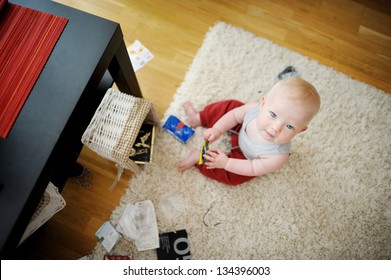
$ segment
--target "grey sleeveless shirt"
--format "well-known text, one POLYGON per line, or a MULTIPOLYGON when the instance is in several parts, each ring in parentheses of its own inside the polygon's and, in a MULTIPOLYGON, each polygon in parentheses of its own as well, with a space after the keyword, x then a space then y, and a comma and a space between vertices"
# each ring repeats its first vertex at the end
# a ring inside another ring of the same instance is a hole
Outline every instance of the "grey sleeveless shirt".
POLYGON ((291 150, 291 143, 281 144, 270 143, 258 142, 253 141, 248 135, 246 131, 246 128, 249 122, 257 117, 260 111, 260 106, 257 106, 252 109, 246 113, 242 126, 239 132, 239 146, 243 154, 247 159, 251 160, 259 158, 262 155, 289 154, 291 150))

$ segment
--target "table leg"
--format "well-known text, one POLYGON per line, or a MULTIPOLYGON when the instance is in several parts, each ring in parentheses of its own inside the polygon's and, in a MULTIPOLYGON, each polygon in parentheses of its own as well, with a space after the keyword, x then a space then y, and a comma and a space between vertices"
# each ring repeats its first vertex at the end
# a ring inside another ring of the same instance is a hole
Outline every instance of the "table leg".
POLYGON ((136 77, 125 45, 124 41, 122 40, 109 66, 109 71, 120 91, 126 93, 130 94, 134 96, 142 98, 143 97, 136 77))

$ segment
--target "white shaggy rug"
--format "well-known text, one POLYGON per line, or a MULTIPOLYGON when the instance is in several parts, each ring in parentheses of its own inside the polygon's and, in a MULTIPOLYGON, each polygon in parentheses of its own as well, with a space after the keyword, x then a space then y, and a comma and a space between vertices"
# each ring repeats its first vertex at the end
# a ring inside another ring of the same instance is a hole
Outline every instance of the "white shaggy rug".
MULTIPOLYGON (((256 179, 236 187, 227 186, 204 177, 194 168, 182 174, 176 168, 177 162, 195 148, 200 147, 202 128, 197 128, 196 133, 187 144, 180 143, 160 127, 155 142, 153 162, 131 179, 130 186, 120 204, 113 212, 111 222, 116 226, 127 202, 150 200, 154 203, 159 232, 187 229, 193 259, 391 259, 391 95, 361 82, 356 81, 332 69, 238 28, 220 22, 210 29, 187 74, 165 116, 174 115, 185 121, 185 114, 180 104, 189 99, 198 109, 211 102, 229 98, 235 98, 246 102, 260 100, 261 95, 266 93, 276 80, 276 75, 288 65, 293 65, 299 70, 301 77, 313 83, 320 93, 322 102, 321 110, 307 132, 301 134, 293 140, 293 151, 288 164, 279 171, 256 179)), ((134 259, 157 259, 155 250, 138 252, 133 243, 122 238, 110 254, 132 255, 134 259)), ((101 259, 106 252, 98 243, 90 258, 101 259)))

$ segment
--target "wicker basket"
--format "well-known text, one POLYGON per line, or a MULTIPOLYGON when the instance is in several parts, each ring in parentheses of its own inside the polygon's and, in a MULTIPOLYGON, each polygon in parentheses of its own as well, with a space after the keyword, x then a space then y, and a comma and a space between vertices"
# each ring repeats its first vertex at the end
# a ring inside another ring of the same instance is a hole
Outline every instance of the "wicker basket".
POLYGON ((50 181, 33 215, 30 220, 20 241, 18 246, 24 241, 39 228, 58 212, 63 209, 67 205, 64 199, 59 192, 57 187, 54 186, 50 181))
POLYGON ((101 156, 116 163, 118 170, 118 174, 112 186, 113 188, 118 181, 124 168, 134 172, 140 171, 138 165, 129 158, 130 153, 142 124, 145 122, 158 124, 159 120, 151 102, 151 101, 142 98, 138 98, 128 94, 123 93, 115 89, 109 88, 85 132, 82 137, 82 143, 101 156))

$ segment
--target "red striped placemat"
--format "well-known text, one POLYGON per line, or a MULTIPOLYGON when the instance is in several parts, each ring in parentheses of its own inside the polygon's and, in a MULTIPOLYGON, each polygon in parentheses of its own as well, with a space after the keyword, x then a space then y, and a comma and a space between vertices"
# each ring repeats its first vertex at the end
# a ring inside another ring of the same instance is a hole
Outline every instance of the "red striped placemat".
POLYGON ((6 138, 30 92, 39 76, 56 43, 67 23, 68 19, 9 3, 2 12, 0 20, 0 137, 6 138))

